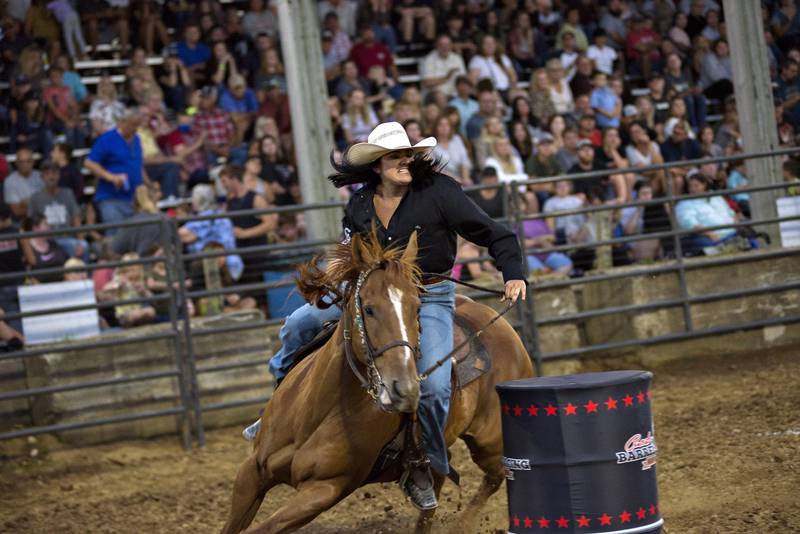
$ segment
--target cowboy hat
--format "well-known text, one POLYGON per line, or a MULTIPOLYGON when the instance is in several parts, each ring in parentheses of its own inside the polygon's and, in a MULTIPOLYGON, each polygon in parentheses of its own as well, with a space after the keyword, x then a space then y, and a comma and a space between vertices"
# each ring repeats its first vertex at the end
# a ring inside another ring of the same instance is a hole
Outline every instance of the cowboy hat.
POLYGON ((427 137, 412 146, 405 130, 397 121, 378 124, 369 135, 367 142, 356 143, 349 148, 345 156, 348 162, 354 165, 366 165, 371 163, 388 153, 393 151, 410 149, 415 152, 426 151, 436 146, 437 142, 434 137, 427 137))

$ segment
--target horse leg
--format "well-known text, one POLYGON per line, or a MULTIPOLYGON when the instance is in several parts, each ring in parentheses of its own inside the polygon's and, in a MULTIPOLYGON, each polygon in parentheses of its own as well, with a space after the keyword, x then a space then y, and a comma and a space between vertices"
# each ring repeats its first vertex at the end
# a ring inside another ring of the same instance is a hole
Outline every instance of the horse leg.
POLYGON ((350 492, 345 490, 350 479, 341 477, 336 479, 322 480, 309 480, 298 487, 298 491, 289 499, 263 523, 257 527, 247 531, 250 534, 276 534, 293 531, 310 522, 323 512, 333 506, 350 492))
POLYGON ((237 534, 249 526, 256 514, 268 489, 272 486, 271 482, 262 479, 257 461, 257 454, 255 450, 240 466, 234 484, 231 508, 228 520, 222 530, 222 534, 237 534))
POLYGON ((473 436, 464 436, 463 438, 469 449, 473 460, 484 472, 484 476, 478 489, 456 523, 459 527, 454 527, 453 532, 459 532, 470 531, 478 514, 487 501, 502 485, 504 478, 504 474, 502 466, 502 442, 501 438, 481 440, 473 436))
MULTIPOLYGON (((436 510, 429 510, 421 511, 418 518, 415 531, 416 534, 427 534, 432 531, 433 519, 436 510)), ((438 501, 441 489, 445 480, 445 476, 438 472, 432 470, 434 489, 438 501)))

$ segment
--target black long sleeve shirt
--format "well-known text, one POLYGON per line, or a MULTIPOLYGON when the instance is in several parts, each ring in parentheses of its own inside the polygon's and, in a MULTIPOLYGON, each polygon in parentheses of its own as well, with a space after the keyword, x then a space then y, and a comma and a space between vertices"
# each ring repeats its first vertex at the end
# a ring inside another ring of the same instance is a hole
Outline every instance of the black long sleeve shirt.
POLYGON ((345 209, 343 224, 345 239, 355 233, 365 234, 370 232, 374 221, 382 246, 397 244, 404 246, 413 231, 417 230, 419 250, 417 262, 423 272, 434 273, 447 273, 455 263, 457 234, 478 245, 488 247, 489 253, 494 259, 505 280, 524 280, 521 250, 516 235, 506 227, 494 221, 467 196, 456 181, 446 175, 438 174, 431 179, 412 183, 389 222, 388 229, 383 226, 376 214, 373 202, 376 184, 366 185, 354 193, 345 209))

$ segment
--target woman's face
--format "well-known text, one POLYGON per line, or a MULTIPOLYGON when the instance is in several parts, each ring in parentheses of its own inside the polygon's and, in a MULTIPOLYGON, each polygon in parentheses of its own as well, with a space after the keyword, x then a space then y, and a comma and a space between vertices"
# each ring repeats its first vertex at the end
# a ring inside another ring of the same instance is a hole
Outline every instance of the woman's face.
POLYGON ((668 57, 667 64, 668 68, 676 72, 680 72, 682 64, 680 57, 676 54, 670 54, 668 57))
POLYGON ((512 135, 515 140, 521 142, 525 140, 527 131, 525 126, 520 122, 515 122, 512 129, 512 135))
POLYGON ((516 109, 518 116, 523 117, 527 117, 530 113, 530 106, 527 100, 523 98, 519 98, 516 102, 516 109))
POLYGON ((254 157, 246 161, 245 168, 246 172, 252 175, 258 175, 261 173, 262 167, 260 159, 254 157))
POLYGON ((706 190, 705 182, 702 180, 694 177, 689 180, 688 185, 688 190, 689 194, 697 194, 705 192, 706 190))
POLYGON ((497 155, 504 158, 511 155, 511 144, 507 138, 502 138, 495 141, 494 148, 497 155))
POLYGON ((502 121, 497 117, 491 117, 487 119, 486 126, 487 132, 492 135, 500 135, 502 132, 502 121))
POLYGON ((481 42, 481 49, 483 57, 489 57, 494 55, 496 51, 497 47, 495 39, 489 35, 485 35, 481 42))
POLYGON ((538 72, 535 78, 536 84, 538 89, 543 90, 547 89, 549 83, 547 71, 542 70, 538 72))
POLYGON ((563 132, 566 127, 566 124, 563 117, 557 114, 552 120, 550 124, 550 133, 556 135, 554 134, 559 134, 563 132))
POLYGON ((136 65, 145 65, 147 57, 145 52, 142 48, 138 48, 133 51, 132 62, 136 65))
POLYGON ((382 183, 403 186, 408 185, 412 182, 412 177, 408 169, 408 166, 412 158, 413 154, 412 150, 408 149, 406 150, 400 150, 391 152, 380 158, 375 170, 377 171, 381 178, 382 183))
POLYGON ((648 143, 650 140, 648 135, 644 128, 637 124, 633 124, 630 129, 630 133, 631 137, 635 143, 648 143))
POLYGON ((224 58, 227 54, 227 45, 223 42, 217 42, 213 48, 213 53, 215 58, 220 59, 224 58))
POLYGON ((416 87, 410 86, 403 93, 403 99, 407 102, 412 104, 416 104, 420 103, 422 99, 420 91, 416 87))
POLYGON ((344 64, 344 77, 351 80, 357 78, 358 74, 357 67, 353 61, 349 61, 344 64))
POLYGON ((614 128, 609 128, 604 131, 603 136, 603 144, 607 147, 616 148, 620 146, 621 141, 618 130, 614 128))
POLYGON ((559 65, 554 65, 547 68, 547 73, 550 80, 554 83, 558 83, 561 81, 563 74, 563 67, 559 65))
POLYGON ((678 28, 685 29, 688 23, 688 18, 686 14, 682 12, 680 12, 676 17, 676 21, 675 23, 678 28))
POLYGON ((441 117, 436 124, 435 134, 438 140, 439 139, 449 140, 451 136, 452 132, 452 126, 449 119, 446 117, 441 117))
POLYGON ((681 118, 685 117, 686 113, 686 105, 682 98, 677 98, 672 101, 671 106, 671 112, 674 117, 681 118))
POLYGON ((261 150, 262 154, 268 157, 273 157, 277 155, 277 145, 271 137, 267 137, 262 140, 261 145, 261 150))
POLYGON ((365 102, 365 96, 364 91, 356 90, 351 93, 348 104, 351 107, 355 108, 359 108, 363 106, 365 102))
POLYGON ((714 137, 714 133, 712 128, 708 127, 704 127, 700 134, 700 141, 704 144, 709 144, 713 143, 714 137))
POLYGON ((727 43, 723 41, 719 41, 716 45, 714 49, 716 54, 720 57, 728 57, 729 51, 727 43))
POLYGON ((557 181, 555 187, 556 195, 562 198, 569 195, 570 189, 570 184, 567 180, 557 181))

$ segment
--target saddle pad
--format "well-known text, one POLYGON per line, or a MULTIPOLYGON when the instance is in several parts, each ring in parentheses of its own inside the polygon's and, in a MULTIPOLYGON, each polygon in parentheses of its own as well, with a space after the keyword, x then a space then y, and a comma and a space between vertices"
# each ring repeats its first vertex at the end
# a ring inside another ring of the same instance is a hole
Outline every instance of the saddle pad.
MULTIPOLYGON (((453 357, 454 361, 460 361, 455 370, 455 382, 457 388, 462 388, 480 377, 491 369, 492 365, 491 358, 480 337, 476 337, 471 340, 469 344, 461 348, 453 357)), ((454 346, 457 346, 470 336, 474 334, 475 328, 457 313, 454 322, 454 346)))

